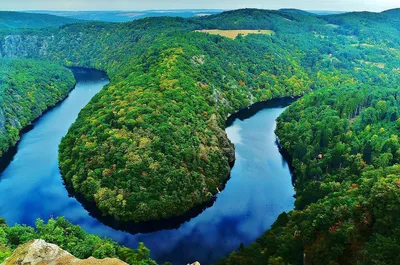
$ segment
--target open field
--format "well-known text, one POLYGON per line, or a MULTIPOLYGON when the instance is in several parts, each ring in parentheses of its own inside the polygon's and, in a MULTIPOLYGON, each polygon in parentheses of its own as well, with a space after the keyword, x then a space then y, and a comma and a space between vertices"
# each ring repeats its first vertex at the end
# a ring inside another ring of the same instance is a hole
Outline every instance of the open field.
POLYGON ((196 32, 200 32, 207 33, 215 35, 219 35, 233 39, 235 39, 238 35, 242 35, 245 36, 249 34, 258 34, 273 35, 274 33, 274 31, 270 30, 220 30, 216 29, 214 30, 196 30, 196 32))

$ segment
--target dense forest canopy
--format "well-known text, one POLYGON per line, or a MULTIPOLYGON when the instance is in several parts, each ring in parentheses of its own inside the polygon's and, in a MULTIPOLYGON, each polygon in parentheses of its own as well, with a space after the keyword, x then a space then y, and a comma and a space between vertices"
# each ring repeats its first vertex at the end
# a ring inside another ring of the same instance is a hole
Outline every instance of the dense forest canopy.
POLYGON ((232 113, 256 102, 280 97, 305 95, 280 116, 277 131, 283 149, 291 156, 296 177, 296 207, 294 211, 282 214, 272 228, 253 244, 234 253, 219 264, 304 264, 361 264, 398 264, 398 237, 400 225, 398 216, 400 147, 397 139, 399 126, 400 20, 396 10, 380 13, 365 12, 318 16, 292 10, 275 11, 243 9, 205 17, 191 18, 149 18, 122 24, 96 23, 66 25, 57 30, 28 33, 0 32, 3 57, 28 57, 34 59, 48 59, 69 66, 94 67, 108 72, 111 83, 98 93, 84 109, 61 143, 59 155, 61 171, 68 187, 96 205, 103 214, 120 220, 137 222, 162 219, 183 214, 193 207, 209 200, 227 181, 235 150, 224 132, 225 119, 232 113), (274 35, 251 34, 232 39, 195 31, 204 29, 235 30, 271 30, 274 35))
POLYGON ((63 99, 73 87, 75 80, 71 71, 58 64, 45 61, 40 62, 35 60, 21 59, 14 60, 4 59, 0 59, 0 157, 5 152, 19 140, 20 130, 31 123, 34 119, 38 117, 49 107, 53 106, 59 101, 63 99))

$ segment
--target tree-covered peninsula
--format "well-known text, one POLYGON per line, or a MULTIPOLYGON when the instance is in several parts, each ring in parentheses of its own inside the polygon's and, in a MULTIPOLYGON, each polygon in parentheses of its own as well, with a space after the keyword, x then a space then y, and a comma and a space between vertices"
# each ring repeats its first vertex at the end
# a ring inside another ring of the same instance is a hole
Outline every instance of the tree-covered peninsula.
POLYGON ((103 69, 109 74, 111 84, 102 90, 82 111, 78 119, 60 145, 60 165, 66 184, 75 192, 84 195, 86 200, 94 202, 103 213, 124 221, 140 221, 157 220, 183 214, 192 208, 210 200, 223 187, 229 176, 230 166, 234 159, 234 151, 224 131, 225 121, 228 115, 257 101, 292 95, 300 95, 309 90, 310 80, 301 63, 302 51, 289 51, 279 39, 274 40, 271 36, 249 36, 240 40, 232 40, 223 37, 194 32, 203 22, 177 18, 158 18, 117 25, 97 23, 88 25, 76 25, 63 27, 48 48, 49 57, 69 65, 78 65, 103 69), (63 42, 77 48, 71 49, 63 42))

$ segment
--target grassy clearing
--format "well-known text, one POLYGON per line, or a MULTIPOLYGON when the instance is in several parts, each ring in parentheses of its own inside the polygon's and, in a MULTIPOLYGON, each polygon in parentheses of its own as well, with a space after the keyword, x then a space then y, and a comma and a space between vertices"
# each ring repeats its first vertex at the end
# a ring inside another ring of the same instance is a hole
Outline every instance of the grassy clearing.
POLYGON ((339 28, 339 25, 333 24, 326 24, 327 27, 338 28, 339 28))
POLYGON ((207 33, 215 35, 219 35, 233 39, 234 39, 239 35, 246 36, 249 34, 256 34, 273 35, 275 32, 271 30, 221 30, 215 29, 217 30, 196 30, 196 32, 200 32, 207 33))
POLYGON ((386 65, 385 64, 385 63, 376 62, 372 62, 361 60, 360 61, 360 62, 365 64, 370 65, 377 67, 381 69, 384 69, 386 65))
POLYGON ((359 44, 351 44, 351 46, 356 47, 361 46, 359 47, 371 48, 375 47, 375 45, 363 43, 359 44))

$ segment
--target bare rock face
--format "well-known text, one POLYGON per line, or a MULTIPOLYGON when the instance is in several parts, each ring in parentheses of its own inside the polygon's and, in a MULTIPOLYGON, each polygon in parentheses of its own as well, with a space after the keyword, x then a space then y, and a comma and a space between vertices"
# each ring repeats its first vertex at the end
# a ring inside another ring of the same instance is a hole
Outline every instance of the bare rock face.
POLYGON ((75 257, 66 251, 62 249, 56 245, 47 243, 43 240, 33 240, 17 248, 12 255, 8 258, 2 263, 0 265, 126 265, 128 264, 117 259, 105 259, 101 260, 91 257, 85 260, 81 260, 75 257))
MULTIPOLYGON (((6 126, 5 128, 6 120, 4 113, 2 109, 1 104, 0 105, 0 132, 4 132, 2 133, 6 132, 6 126)), ((1 96, 0 99, 1 101, 1 96)))
POLYGON ((49 42, 53 40, 52 37, 41 37, 33 35, 32 36, 28 35, 27 36, 21 35, 9 35, 0 40, 0 57, 11 58, 39 57, 46 56, 49 44, 49 42))

